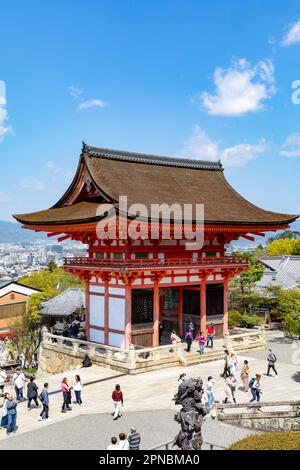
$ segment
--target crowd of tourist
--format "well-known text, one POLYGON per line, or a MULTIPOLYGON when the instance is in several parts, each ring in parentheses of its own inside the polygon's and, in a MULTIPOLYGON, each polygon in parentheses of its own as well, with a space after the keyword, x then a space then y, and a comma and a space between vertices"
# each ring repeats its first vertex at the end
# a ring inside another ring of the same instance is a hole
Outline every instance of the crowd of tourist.
MULTIPOLYGON (((5 370, 0 367, 0 392, 3 399, 2 414, 0 428, 6 430, 8 436, 17 431, 17 404, 27 401, 27 411, 32 410, 32 401, 37 408, 41 408, 38 421, 51 420, 49 413, 49 385, 46 381, 40 393, 33 374, 28 379, 21 368, 17 367, 12 377, 10 385, 14 391, 14 395, 10 392, 5 392, 5 386, 8 378, 5 370), (27 389, 27 397, 25 398, 25 389, 27 389)), ((260 401, 262 392, 261 387, 261 373, 251 373, 249 361, 245 360, 239 366, 236 355, 226 349, 224 353, 224 365, 220 375, 224 380, 224 396, 223 403, 231 402, 236 403, 236 391, 240 381, 239 389, 246 393, 251 392, 250 402, 260 401)), ((61 412, 66 413, 72 410, 72 397, 74 405, 83 406, 82 394, 83 384, 80 374, 76 374, 71 382, 67 377, 63 377, 61 384, 62 402, 61 412)), ((118 438, 112 435, 108 450, 139 450, 141 438, 134 425, 128 434, 120 433, 118 438)), ((113 408, 112 416, 114 421, 121 418, 124 404, 124 396, 120 384, 116 384, 111 396, 113 408)), ((208 376, 204 384, 204 399, 213 418, 215 411, 214 406, 216 399, 214 387, 215 382, 212 376, 208 376)), ((265 375, 269 376, 271 369, 277 378, 278 373, 275 366, 277 359, 273 351, 269 349, 267 355, 267 371, 265 375)), ((214 332, 210 331, 208 340, 201 331, 198 338, 200 353, 203 354, 204 347, 209 340, 209 344, 212 348, 214 332)), ((82 363, 82 367, 91 367, 91 362, 87 354, 82 363)), ((186 374, 181 374, 178 380, 179 384, 186 380, 186 374)), ((172 332, 172 341, 177 342, 176 332, 172 332)), ((190 324, 187 332, 193 337, 193 330, 190 324)), ((187 350, 189 350, 189 341, 190 336, 186 336, 187 344, 187 350)))

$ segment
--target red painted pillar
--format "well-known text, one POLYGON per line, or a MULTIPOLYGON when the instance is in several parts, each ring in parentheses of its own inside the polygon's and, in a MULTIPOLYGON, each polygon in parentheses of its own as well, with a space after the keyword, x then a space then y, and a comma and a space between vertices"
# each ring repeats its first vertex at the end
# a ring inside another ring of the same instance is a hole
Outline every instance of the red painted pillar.
POLYGON ((223 284, 223 291, 224 299, 223 301, 224 305, 223 324, 223 335, 225 335, 227 333, 228 329, 228 279, 224 279, 223 284))
POLYGON ((87 340, 90 341, 90 303, 89 284, 89 280, 86 281, 85 301, 86 302, 85 309, 85 328, 87 340))
POLYGON ((108 345, 109 343, 109 284, 107 280, 104 282, 105 290, 105 297, 104 316, 104 329, 105 335, 104 341, 105 339, 105 344, 108 345))
POLYGON ((154 347, 159 346, 159 286, 158 282, 154 282, 153 287, 153 337, 152 342, 154 347))
POLYGON ((179 287, 178 298, 178 335, 181 337, 183 333, 183 288, 181 287, 179 287))
POLYGON ((200 319, 200 328, 204 335, 206 332, 206 282, 204 281, 202 281, 200 287, 200 310, 201 314, 200 319))
POLYGON ((131 343, 131 325, 132 295, 132 289, 131 285, 127 284, 126 286, 125 284, 125 348, 127 349, 131 343))

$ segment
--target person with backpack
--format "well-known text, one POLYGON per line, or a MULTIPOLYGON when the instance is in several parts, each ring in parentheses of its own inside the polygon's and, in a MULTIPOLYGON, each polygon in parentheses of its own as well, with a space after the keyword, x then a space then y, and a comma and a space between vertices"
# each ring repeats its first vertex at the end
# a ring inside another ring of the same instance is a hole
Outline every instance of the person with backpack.
POLYGON ((11 432, 15 433, 17 429, 16 425, 17 415, 17 410, 16 412, 17 404, 17 399, 14 399, 12 395, 8 393, 7 398, 6 404, 7 416, 7 435, 10 435, 11 432))
POLYGON ((41 412, 38 420, 41 421, 44 419, 49 420, 51 420, 51 418, 49 418, 49 402, 48 383, 44 383, 44 387, 39 397, 43 406, 43 408, 41 412))
POLYGON ((27 407, 28 410, 31 410, 31 405, 32 399, 37 407, 39 407, 38 398, 38 387, 34 381, 34 376, 31 376, 30 379, 29 383, 27 385, 27 396, 28 400, 27 407))
POLYGON ((198 339, 199 349, 200 355, 204 354, 204 347, 206 342, 206 338, 203 333, 204 332, 200 332, 199 337, 198 335, 198 339))
POLYGON ((278 375, 277 371, 275 368, 275 364, 277 360, 277 358, 275 354, 270 348, 268 351, 268 354, 267 359, 268 363, 267 376, 270 376, 270 370, 272 369, 275 373, 276 377, 278 375))
POLYGON ((252 402, 256 401, 258 402, 260 401, 261 391, 261 383, 260 385, 261 376, 260 374, 256 374, 255 377, 251 378, 249 385, 250 391, 251 389, 252 399, 249 401, 252 402))

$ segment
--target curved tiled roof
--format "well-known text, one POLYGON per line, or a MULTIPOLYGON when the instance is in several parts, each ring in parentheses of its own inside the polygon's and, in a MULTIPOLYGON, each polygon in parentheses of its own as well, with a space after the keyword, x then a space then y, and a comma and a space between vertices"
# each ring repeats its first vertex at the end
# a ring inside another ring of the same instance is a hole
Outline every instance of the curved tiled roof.
POLYGON ((65 194, 52 209, 32 213, 15 215, 16 220, 28 225, 73 224, 98 221, 97 210, 100 203, 87 197, 83 200, 78 199, 73 202, 71 198, 78 187, 84 171, 87 171, 92 182, 104 196, 105 200, 112 202, 118 212, 118 197, 124 195, 128 197, 128 207, 136 203, 144 204, 150 213, 151 204, 166 204, 171 205, 178 202, 182 208, 184 204, 204 204, 205 224, 228 225, 274 226, 285 225, 295 220, 298 216, 267 211, 256 206, 239 195, 230 185, 225 178, 220 162, 211 162, 178 158, 164 157, 92 147, 84 144, 78 168, 72 183, 65 194))

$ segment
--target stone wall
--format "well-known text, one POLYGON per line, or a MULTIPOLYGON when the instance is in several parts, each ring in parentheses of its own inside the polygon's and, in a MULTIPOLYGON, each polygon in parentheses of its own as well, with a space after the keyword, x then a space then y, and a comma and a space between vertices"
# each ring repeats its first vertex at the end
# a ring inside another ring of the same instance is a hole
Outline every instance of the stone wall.
POLYGON ((227 420, 226 423, 251 429, 262 431, 300 431, 300 416, 296 416, 291 413, 288 413, 284 416, 278 416, 274 411, 270 416, 256 417, 253 416, 248 418, 227 420))
POLYGON ((65 352, 57 351, 53 349, 49 349, 42 346, 41 345, 39 353, 39 362, 38 375, 49 374, 55 374, 65 372, 69 370, 76 369, 77 366, 81 365, 82 357, 76 356, 69 352, 66 354, 65 352))

